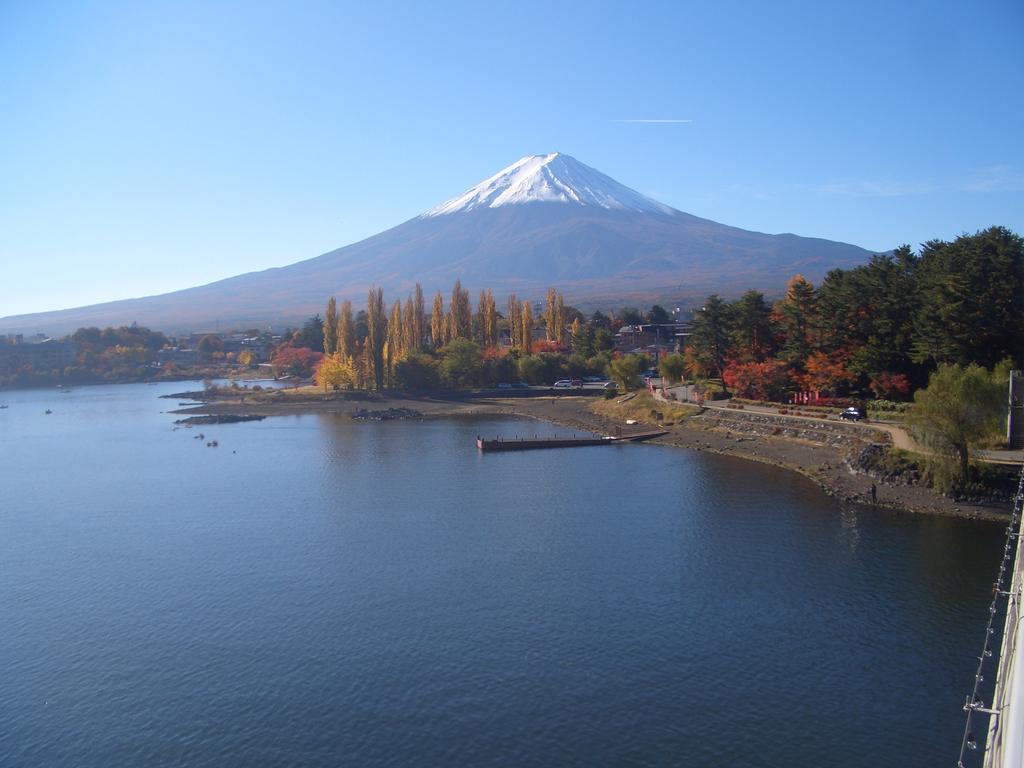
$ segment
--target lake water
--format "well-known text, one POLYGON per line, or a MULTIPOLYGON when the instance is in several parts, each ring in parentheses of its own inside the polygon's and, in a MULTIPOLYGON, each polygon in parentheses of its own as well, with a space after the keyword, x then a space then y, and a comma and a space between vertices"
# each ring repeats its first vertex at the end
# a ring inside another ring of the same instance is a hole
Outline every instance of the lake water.
POLYGON ((7 766, 929 766, 954 764, 962 730, 961 704, 970 686, 1002 543, 1002 526, 886 513, 841 505, 798 476, 761 465, 652 445, 478 455, 474 435, 565 433, 543 424, 505 420, 362 423, 331 416, 281 417, 254 423, 175 430, 163 394, 192 386, 178 383, 0 393, 0 528, 0 765, 7 766))

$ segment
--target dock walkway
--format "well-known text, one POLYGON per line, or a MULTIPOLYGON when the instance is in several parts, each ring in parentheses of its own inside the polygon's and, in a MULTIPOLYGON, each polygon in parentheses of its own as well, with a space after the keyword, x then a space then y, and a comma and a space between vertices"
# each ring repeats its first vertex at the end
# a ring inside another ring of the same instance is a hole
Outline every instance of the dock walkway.
POLYGON ((667 434, 667 430, 657 430, 617 436, 574 437, 528 438, 503 438, 487 439, 477 436, 477 448, 482 452, 517 451, 550 448, 558 448, 581 447, 618 444, 643 441, 667 434))

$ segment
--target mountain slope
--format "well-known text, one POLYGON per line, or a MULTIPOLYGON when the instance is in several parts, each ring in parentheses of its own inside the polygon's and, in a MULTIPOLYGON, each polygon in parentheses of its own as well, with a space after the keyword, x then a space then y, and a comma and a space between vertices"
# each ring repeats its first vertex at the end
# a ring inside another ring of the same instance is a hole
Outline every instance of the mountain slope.
POLYGON ((446 295, 456 277, 473 290, 492 287, 501 299, 506 292, 516 291, 524 298, 540 297, 549 285, 557 285, 571 303, 584 304, 615 298, 624 301, 698 299, 713 291, 729 294, 752 288, 779 294, 790 276, 797 272, 817 281, 830 269, 864 263, 871 254, 857 246, 789 234, 773 235, 742 230, 677 211, 646 197, 564 154, 526 157, 464 193, 400 225, 359 242, 289 266, 242 275, 195 288, 156 296, 44 313, 0 318, 0 332, 64 332, 83 325, 138 323, 169 331, 293 324, 321 309, 331 294, 361 304, 371 284, 384 287, 386 298, 404 297, 418 280, 428 293, 440 288, 446 295))

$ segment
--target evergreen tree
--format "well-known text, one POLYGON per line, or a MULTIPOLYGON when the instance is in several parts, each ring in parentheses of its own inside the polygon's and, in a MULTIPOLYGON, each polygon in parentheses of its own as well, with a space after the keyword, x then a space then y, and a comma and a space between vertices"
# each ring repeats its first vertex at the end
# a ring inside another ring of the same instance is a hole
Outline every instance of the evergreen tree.
POLYGON ((620 323, 624 325, 642 325, 644 320, 640 311, 635 307, 622 307, 616 316, 620 323))
POLYGON ((573 322, 571 328, 571 344, 573 352, 587 358, 591 357, 595 354, 594 335, 594 329, 589 325, 581 322, 580 318, 576 318, 573 322))
POLYGON ((711 374, 721 376, 725 368, 730 339, 730 329, 729 307, 717 294, 709 296, 703 307, 694 313, 693 329, 690 339, 695 358, 701 368, 711 374))
POLYGON ((665 324, 670 323, 672 319, 669 313, 662 306, 655 304, 651 308, 647 316, 647 322, 654 324, 665 324))
POLYGON ((369 323, 367 310, 361 309, 355 314, 354 325, 354 333, 356 341, 362 342, 367 338, 369 331, 369 323))
POLYGON ((297 331, 294 336, 294 346, 307 348, 319 352, 324 348, 324 336, 323 321, 318 314, 306 320, 300 331, 297 331))
POLYGON ((814 329, 816 306, 816 299, 813 285, 799 274, 788 280, 786 298, 779 303, 778 312, 783 338, 781 357, 793 366, 801 369, 814 348, 814 329))
POLYGON ((732 319, 732 329, 730 340, 738 358, 748 361, 760 362, 774 353, 774 344, 771 323, 771 310, 760 292, 752 290, 747 292, 729 308, 732 319))
POLYGON ((596 352, 611 352, 614 348, 615 344, 615 340, 609 329, 604 327, 597 327, 594 333, 594 347, 596 352))
POLYGON ((971 235, 963 235, 950 244, 938 240, 925 243, 920 258, 920 282, 921 300, 915 324, 914 358, 919 361, 966 363, 975 362, 988 367, 1008 355, 1021 364, 1024 333, 1024 242, 1021 237, 1002 227, 994 227, 971 235))
POLYGON ((819 333, 818 347, 832 355, 849 353, 848 369, 855 375, 875 377, 890 373, 916 374, 910 359, 913 337, 913 320, 920 304, 916 273, 918 261, 909 246, 902 246, 890 254, 875 255, 868 264, 848 271, 834 270, 829 272, 817 293, 817 321, 819 333))

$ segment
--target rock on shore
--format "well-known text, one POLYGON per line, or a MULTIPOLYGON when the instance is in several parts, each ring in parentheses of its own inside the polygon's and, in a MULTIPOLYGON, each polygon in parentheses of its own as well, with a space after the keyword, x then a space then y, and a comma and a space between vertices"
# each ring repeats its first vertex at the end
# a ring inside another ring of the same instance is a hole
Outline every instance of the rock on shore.
POLYGON ((400 407, 380 410, 359 409, 350 416, 354 420, 383 421, 422 418, 423 414, 416 410, 409 408, 400 407))

